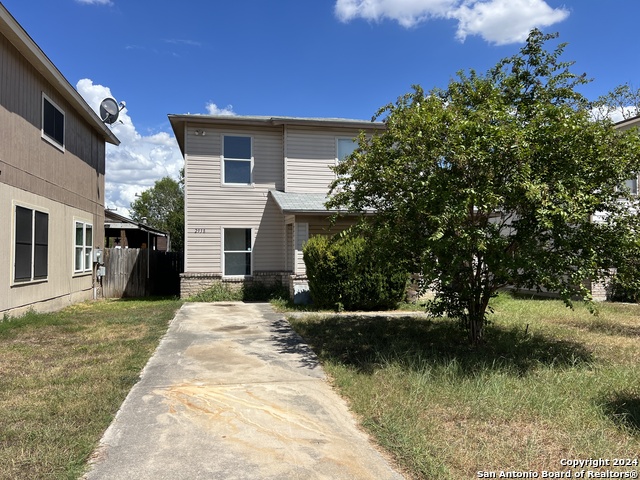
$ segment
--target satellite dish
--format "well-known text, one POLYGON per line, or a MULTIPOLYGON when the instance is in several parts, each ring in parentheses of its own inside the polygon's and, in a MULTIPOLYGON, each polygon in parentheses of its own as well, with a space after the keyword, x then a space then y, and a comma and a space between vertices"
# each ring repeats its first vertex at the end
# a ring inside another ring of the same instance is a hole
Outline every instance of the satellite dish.
POLYGON ((116 122, 118 118, 120 109, 116 101, 112 98, 105 98, 100 105, 100 114, 101 120, 105 123, 110 125, 116 122))

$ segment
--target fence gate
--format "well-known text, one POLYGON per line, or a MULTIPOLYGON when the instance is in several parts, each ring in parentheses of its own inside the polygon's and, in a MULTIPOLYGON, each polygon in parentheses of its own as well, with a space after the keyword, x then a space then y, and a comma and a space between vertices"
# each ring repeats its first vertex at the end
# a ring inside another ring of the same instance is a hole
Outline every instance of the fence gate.
POLYGON ((180 295, 180 282, 179 275, 183 269, 183 254, 179 252, 163 252, 146 249, 120 249, 110 248, 104 250, 104 256, 105 276, 102 280, 102 290, 104 298, 141 297, 155 295, 180 295))

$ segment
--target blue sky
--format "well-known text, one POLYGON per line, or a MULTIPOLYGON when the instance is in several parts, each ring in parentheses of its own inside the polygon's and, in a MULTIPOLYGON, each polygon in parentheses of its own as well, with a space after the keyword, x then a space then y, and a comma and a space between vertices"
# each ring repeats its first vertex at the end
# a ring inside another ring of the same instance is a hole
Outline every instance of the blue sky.
POLYGON ((164 175, 176 177, 182 163, 166 114, 209 113, 370 119, 377 109, 409 91, 413 83, 428 89, 445 86, 457 71, 473 69, 483 72, 505 57, 516 54, 531 27, 560 34, 560 41, 568 42, 563 59, 577 61, 573 69, 594 80, 581 91, 592 100, 624 82, 640 87, 640 66, 634 34, 640 14, 640 3, 635 0, 247 0, 222 1, 200 0, 172 1, 164 0, 1 0, 5 6, 65 76, 95 109, 105 95, 127 103, 120 123, 112 128, 123 144, 107 151, 107 205, 126 215, 130 200, 164 175))

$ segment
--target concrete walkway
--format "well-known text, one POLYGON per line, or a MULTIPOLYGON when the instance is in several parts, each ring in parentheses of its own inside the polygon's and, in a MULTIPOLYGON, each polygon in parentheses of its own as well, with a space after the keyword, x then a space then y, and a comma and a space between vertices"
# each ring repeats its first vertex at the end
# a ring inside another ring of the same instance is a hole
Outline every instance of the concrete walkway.
POLYGON ((145 368, 140 381, 133 387, 93 456, 90 470, 85 476, 86 480, 208 479, 401 479, 358 428, 345 403, 329 386, 315 356, 295 333, 281 315, 275 314, 268 304, 249 304, 230 302, 213 304, 195 303, 184 304, 172 321, 169 330, 145 368))

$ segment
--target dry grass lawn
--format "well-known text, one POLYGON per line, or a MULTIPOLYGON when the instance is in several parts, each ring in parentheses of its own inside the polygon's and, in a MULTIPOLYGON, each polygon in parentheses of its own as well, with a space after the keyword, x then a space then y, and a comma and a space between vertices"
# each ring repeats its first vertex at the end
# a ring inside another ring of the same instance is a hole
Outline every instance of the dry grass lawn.
POLYGON ((476 349, 471 348, 454 320, 340 315, 315 315, 291 320, 297 330, 313 347, 337 387, 348 400, 366 428, 412 478, 445 479, 478 478, 478 472, 523 471, 567 471, 560 459, 617 458, 640 459, 640 305, 603 304, 597 317, 580 304, 572 311, 556 300, 534 300, 516 299, 503 295, 494 302, 495 314, 487 332, 487 345, 476 349))
POLYGON ((159 342, 180 303, 176 300, 125 300, 79 304, 51 314, 28 314, 22 317, 0 319, 0 479, 77 479, 84 470, 86 461, 159 342))

